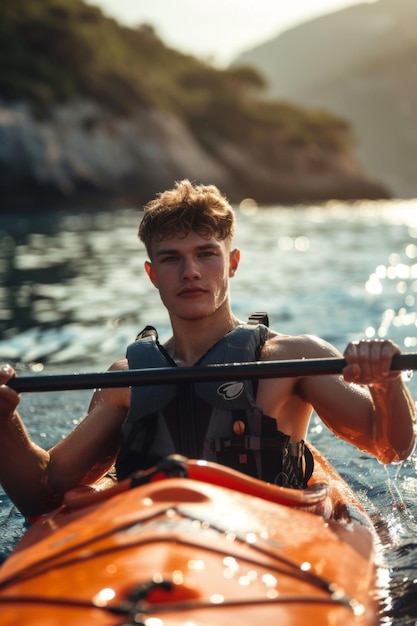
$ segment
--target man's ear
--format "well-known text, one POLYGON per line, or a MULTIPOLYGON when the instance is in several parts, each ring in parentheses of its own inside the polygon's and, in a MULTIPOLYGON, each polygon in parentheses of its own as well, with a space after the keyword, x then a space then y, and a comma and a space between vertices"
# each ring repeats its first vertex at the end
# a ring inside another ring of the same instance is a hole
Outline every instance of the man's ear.
POLYGON ((230 252, 229 273, 229 277, 233 277, 234 276, 239 264, 240 258, 240 250, 236 248, 230 252))
POLYGON ((156 276, 152 266, 152 263, 149 261, 145 261, 144 265, 146 273, 155 287, 158 288, 156 276))

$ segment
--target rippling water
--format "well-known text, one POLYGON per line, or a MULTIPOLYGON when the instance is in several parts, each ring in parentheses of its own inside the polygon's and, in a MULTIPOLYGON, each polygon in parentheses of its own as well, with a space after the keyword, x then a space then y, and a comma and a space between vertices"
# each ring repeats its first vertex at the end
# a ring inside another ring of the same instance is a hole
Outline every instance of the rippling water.
MULTIPOLYGON (((272 328, 288 334, 311 333, 320 335, 342 350, 348 341, 366 336, 391 337, 406 351, 417 351, 417 202, 336 203, 322 207, 288 209, 279 207, 239 213, 236 243, 243 252, 238 274, 232 281, 232 301, 235 312, 244 320, 252 311, 268 310, 272 328)), ((24 216, 0 216, 0 359, 12 361, 21 373, 102 371, 123 354, 127 345, 148 322, 157 326, 163 339, 169 334, 168 319, 159 302, 158 294, 143 271, 144 251, 136 236, 140 215, 135 209, 111 213, 40 215, 35 219, 24 216)), ((387 593, 381 618, 384 624, 406 625, 417 624, 417 517, 415 503, 417 490, 416 455, 399 465, 386 468, 331 435, 316 417, 311 422, 310 437, 352 485, 375 522, 382 545, 382 583, 387 593)), ((83 416, 91 394, 88 390, 75 392, 27 394, 22 398, 21 411, 35 441, 49 448, 83 416)), ((1 552, 4 558, 24 531, 23 520, 0 491, 1 552)), ((408 384, 417 400, 417 374, 408 384)))

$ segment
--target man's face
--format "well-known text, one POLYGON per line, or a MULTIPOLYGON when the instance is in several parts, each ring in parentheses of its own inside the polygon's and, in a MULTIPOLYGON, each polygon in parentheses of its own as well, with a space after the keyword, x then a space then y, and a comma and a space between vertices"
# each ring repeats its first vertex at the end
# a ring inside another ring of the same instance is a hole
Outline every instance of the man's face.
POLYGON ((208 317, 229 301, 229 278, 233 276, 239 263, 239 250, 230 251, 227 242, 218 240, 213 237, 202 236, 192 230, 187 236, 180 233, 161 241, 153 241, 152 246, 152 262, 145 262, 145 268, 151 280, 160 293, 161 299, 171 316, 186 320, 195 320, 208 317))

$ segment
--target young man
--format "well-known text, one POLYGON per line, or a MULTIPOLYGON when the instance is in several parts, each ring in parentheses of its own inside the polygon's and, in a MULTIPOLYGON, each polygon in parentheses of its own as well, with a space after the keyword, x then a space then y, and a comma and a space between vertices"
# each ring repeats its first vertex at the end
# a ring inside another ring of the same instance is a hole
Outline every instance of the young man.
MULTIPOLYGON (((415 405, 402 381, 400 373, 390 371, 391 358, 401 350, 390 341, 366 340, 348 344, 344 354, 347 364, 342 375, 267 379, 243 383, 204 383, 193 385, 100 389, 95 391, 86 417, 69 435, 50 450, 45 451, 32 443, 17 412, 18 395, 5 384, 15 373, 8 365, 0 367, 0 482, 24 515, 32 516, 56 507, 67 490, 84 483, 91 483, 103 475, 115 462, 120 479, 136 469, 144 469, 173 451, 215 460, 270 481, 304 487, 312 468, 304 441, 313 408, 334 433, 385 463, 405 459, 414 448, 415 405)), ((342 356, 333 346, 315 336, 284 336, 261 325, 248 326, 239 321, 230 309, 229 282, 238 269, 240 254, 232 245, 234 213, 226 200, 214 186, 194 186, 186 180, 160 195, 146 206, 139 233, 149 256, 145 269, 169 313, 173 336, 161 347, 154 329, 148 328, 128 350, 128 356, 112 365, 111 370, 166 365, 191 367, 197 363, 216 363, 258 360, 283 360, 342 356)))

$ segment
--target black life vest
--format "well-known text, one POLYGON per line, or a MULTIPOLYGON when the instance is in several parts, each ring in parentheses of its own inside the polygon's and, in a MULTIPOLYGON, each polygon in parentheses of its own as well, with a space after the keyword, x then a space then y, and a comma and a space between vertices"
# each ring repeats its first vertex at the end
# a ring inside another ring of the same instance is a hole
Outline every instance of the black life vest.
MULTIPOLYGON (((176 453, 192 458, 198 458, 218 462, 265 481, 304 489, 313 469, 312 455, 303 442, 290 443, 288 436, 277 430, 276 420, 264 414, 255 402, 257 381, 222 382, 210 381, 202 383, 187 383, 132 387, 130 407, 121 430, 121 444, 116 466, 118 480, 123 479, 138 470, 144 470, 157 464, 161 459, 176 453)), ((257 361, 268 334, 268 327, 258 323, 237 326, 218 342, 195 365, 207 365, 223 363, 239 363, 257 361)), ((127 348, 128 366, 133 369, 146 368, 177 367, 174 361, 159 342, 156 330, 148 325, 127 348)))

